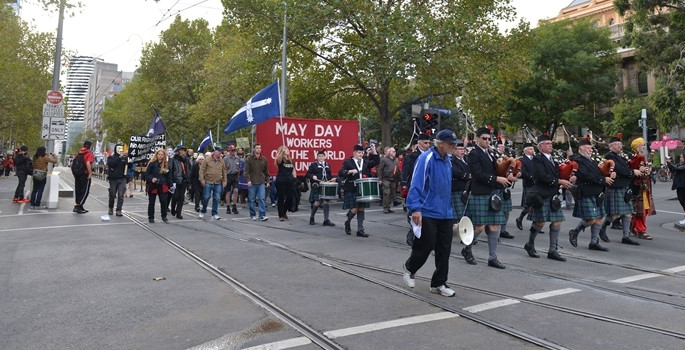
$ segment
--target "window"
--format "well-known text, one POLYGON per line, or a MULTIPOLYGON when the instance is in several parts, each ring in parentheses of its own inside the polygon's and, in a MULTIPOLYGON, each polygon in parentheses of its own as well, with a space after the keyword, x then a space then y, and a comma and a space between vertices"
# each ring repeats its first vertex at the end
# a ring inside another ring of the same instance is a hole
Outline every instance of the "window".
POLYGON ((643 72, 639 72, 638 75, 638 93, 643 94, 647 94, 648 92, 648 83, 647 74, 643 72))
POLYGON ((609 21, 609 26, 614 25, 615 23, 614 19, 612 17, 609 21))

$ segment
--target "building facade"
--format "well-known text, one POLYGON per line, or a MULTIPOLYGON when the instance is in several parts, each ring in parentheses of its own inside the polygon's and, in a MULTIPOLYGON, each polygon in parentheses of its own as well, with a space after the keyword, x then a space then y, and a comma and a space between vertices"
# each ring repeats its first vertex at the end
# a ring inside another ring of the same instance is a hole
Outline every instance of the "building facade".
POLYGON ((65 92, 67 111, 67 120, 84 121, 85 117, 85 112, 88 93, 90 86, 90 81, 95 71, 96 64, 99 59, 89 56, 74 56, 69 59, 66 80, 66 87, 65 92))

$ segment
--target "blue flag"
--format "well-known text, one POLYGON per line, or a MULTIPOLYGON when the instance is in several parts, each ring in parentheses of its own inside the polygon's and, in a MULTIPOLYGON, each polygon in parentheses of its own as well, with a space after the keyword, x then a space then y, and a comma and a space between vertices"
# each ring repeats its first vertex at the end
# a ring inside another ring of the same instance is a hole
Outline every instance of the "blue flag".
POLYGON ((280 116, 280 100, 278 82, 274 82, 256 94, 234 114, 227 124, 224 131, 227 134, 233 131, 246 127, 258 124, 274 117, 280 116))
POLYGON ((198 152, 199 152, 204 148, 208 146, 213 145, 212 135, 210 130, 203 139, 200 144, 198 148, 198 152))
POLYGON ((166 128, 156 108, 153 107, 154 111, 154 117, 149 130, 146 135, 147 137, 151 137, 160 134, 166 130, 166 128))

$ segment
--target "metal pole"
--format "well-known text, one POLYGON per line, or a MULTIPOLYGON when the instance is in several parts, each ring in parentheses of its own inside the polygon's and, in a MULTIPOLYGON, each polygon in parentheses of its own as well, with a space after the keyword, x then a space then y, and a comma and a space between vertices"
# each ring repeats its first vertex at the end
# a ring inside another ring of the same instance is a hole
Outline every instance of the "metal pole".
MULTIPOLYGON (((62 40, 63 25, 65 5, 66 0, 61 0, 60 3, 58 25, 57 31, 56 46, 53 71, 52 90, 59 90, 59 83, 61 62, 62 40)), ((48 152, 54 152, 54 140, 48 140, 47 144, 47 148, 48 152)))
POLYGON ((281 116, 285 116, 286 104, 286 77, 287 73, 286 68, 286 50, 287 52, 286 39, 287 38, 286 33, 287 9, 284 13, 283 37, 282 58, 282 66, 281 89, 281 97, 280 112, 281 116))
POLYGON ((647 134, 648 134, 646 109, 642 109, 641 112, 642 129, 643 133, 643 137, 645 144, 643 157, 644 156, 646 162, 650 161, 648 157, 649 153, 648 147, 649 147, 648 139, 647 134))

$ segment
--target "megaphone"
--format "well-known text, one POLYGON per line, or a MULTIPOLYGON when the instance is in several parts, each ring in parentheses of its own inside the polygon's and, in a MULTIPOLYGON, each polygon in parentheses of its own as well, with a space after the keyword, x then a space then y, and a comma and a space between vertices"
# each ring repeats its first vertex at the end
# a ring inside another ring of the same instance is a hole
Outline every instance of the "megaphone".
POLYGON ((453 236, 459 236, 462 243, 466 245, 470 245, 473 241, 474 235, 473 226, 472 222, 468 216, 463 216, 458 224, 453 225, 453 236))

